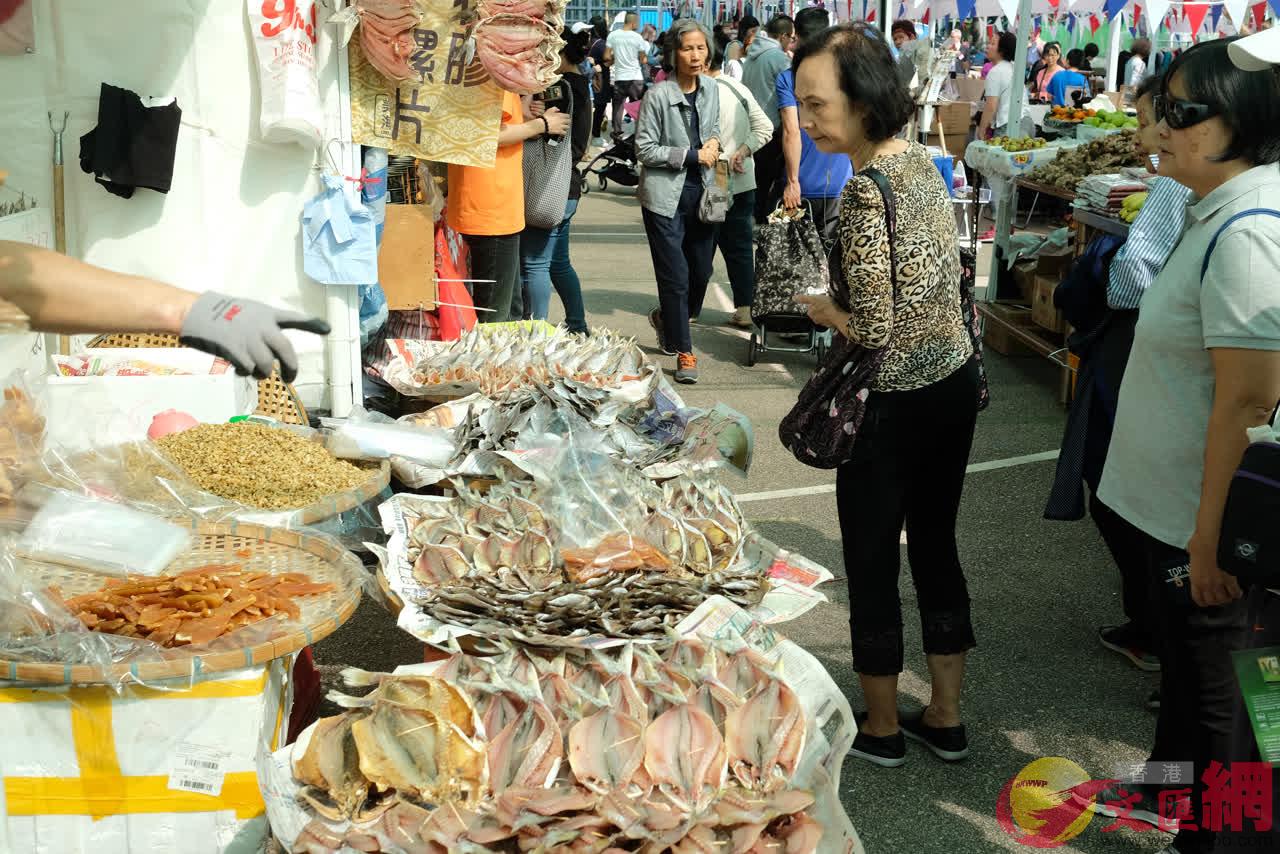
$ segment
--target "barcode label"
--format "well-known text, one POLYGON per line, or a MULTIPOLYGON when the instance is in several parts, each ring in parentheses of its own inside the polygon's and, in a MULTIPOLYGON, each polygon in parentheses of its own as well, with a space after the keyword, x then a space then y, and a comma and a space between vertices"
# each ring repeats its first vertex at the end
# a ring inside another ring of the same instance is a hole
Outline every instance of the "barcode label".
POLYGON ((178 745, 174 751, 168 783, 168 789, 216 796, 220 794, 223 786, 225 771, 224 765, 231 756, 226 752, 207 746, 185 742, 178 745))

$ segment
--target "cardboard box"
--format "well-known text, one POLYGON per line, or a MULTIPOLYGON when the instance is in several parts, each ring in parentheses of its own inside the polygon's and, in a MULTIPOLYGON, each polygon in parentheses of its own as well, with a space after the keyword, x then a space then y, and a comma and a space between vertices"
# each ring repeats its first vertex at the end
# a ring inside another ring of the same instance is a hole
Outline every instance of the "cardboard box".
POLYGON ((1057 281, 1061 281, 1068 271, 1075 257, 1072 250, 1068 249, 1059 254, 1043 254, 1036 257, 1036 275, 1057 281))
POLYGON ((425 205, 388 204, 381 246, 379 252, 379 281, 383 289, 390 310, 434 310, 437 297, 434 248, 435 236, 432 209, 425 205))
POLYGON ((1003 355, 1013 357, 1024 357, 1036 355, 1035 351, 1016 337, 1004 324, 1025 329, 1034 327, 1030 308, 1002 303, 990 303, 986 308, 992 316, 984 320, 983 346, 1003 355))
POLYGON ((1023 301, 1029 305, 1033 300, 1034 281, 1037 273, 1038 263, 1036 259, 1028 259, 1015 262, 1012 271, 1013 280, 1023 301))
POLYGON ((961 77, 957 76, 952 82, 960 100, 978 103, 982 101, 985 91, 986 81, 980 77, 961 77))
POLYGON ((1061 311, 1055 307, 1053 299, 1054 292, 1059 282, 1057 278, 1049 278, 1037 275, 1035 278, 1032 301, 1032 319, 1037 326, 1052 332, 1061 332, 1065 330, 1065 321, 1061 311))
POLYGON ((250 377, 238 377, 234 373, 208 374, 214 357, 187 348, 143 349, 90 349, 82 353, 112 359, 135 359, 192 371, 194 375, 68 377, 52 376, 47 378, 47 432, 49 444, 73 451, 85 450, 95 445, 109 445, 145 439, 153 418, 158 413, 171 409, 187 413, 201 422, 221 423, 234 416, 252 413, 257 407, 257 383, 250 377))

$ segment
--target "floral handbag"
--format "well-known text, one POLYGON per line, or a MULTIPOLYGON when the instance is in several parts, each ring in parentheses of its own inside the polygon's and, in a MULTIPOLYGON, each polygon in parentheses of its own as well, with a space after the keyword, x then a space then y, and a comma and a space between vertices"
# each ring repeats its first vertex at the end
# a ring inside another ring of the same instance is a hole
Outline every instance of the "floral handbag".
MULTIPOLYGON (((797 402, 779 426, 779 439, 800 462, 813 467, 827 469, 835 468, 850 459, 865 412, 872 384, 887 354, 888 346, 871 350, 836 333, 831 354, 818 368, 800 392, 797 402)), ((887 177, 875 169, 868 169, 861 173, 875 180, 885 204, 891 280, 895 305, 898 297, 897 266, 895 248, 896 210, 887 177)), ((829 267, 831 281, 830 294, 843 310, 849 311, 844 265, 839 262, 840 245, 836 244, 829 267)))

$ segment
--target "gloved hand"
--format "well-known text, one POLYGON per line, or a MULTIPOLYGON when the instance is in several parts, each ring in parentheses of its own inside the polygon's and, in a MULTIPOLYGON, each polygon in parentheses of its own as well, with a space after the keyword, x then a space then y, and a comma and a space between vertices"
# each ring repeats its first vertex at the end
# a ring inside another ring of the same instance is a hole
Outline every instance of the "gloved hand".
POLYGON ((202 294, 192 306, 183 324, 179 337, 182 344, 224 358, 232 364, 238 374, 264 379, 272 372, 275 360, 279 361, 281 378, 286 382, 292 382, 297 374, 298 366, 295 351, 281 329, 298 329, 322 335, 328 334, 331 328, 325 321, 289 311, 283 311, 253 300, 233 297, 211 291, 202 294))

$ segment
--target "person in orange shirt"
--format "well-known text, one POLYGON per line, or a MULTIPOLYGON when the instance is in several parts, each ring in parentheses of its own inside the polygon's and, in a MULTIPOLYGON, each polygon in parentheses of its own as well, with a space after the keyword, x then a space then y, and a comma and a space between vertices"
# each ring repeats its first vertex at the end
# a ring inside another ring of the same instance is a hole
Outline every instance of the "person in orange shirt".
POLYGON ((542 116, 533 116, 520 96, 504 91, 496 161, 493 167, 475 167, 450 164, 448 171, 448 225, 463 236, 470 253, 470 278, 491 281, 472 283, 472 297, 477 308, 491 310, 478 312, 480 322, 504 322, 522 319, 523 305, 520 283, 520 233, 525 229, 523 178, 523 142, 543 134, 563 137, 570 125, 570 117, 556 109, 548 109, 542 116))

